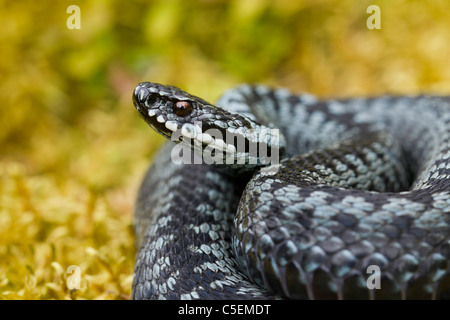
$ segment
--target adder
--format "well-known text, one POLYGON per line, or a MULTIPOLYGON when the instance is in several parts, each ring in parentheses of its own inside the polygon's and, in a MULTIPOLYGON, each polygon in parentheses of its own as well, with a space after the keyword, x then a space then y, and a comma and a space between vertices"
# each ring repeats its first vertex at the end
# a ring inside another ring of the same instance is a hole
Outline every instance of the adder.
POLYGON ((136 260, 133 284, 133 299, 263 299, 282 298, 305 299, 448 299, 450 284, 450 98, 438 96, 408 96, 320 100, 309 94, 294 94, 283 88, 274 89, 261 85, 241 85, 229 90, 214 105, 173 86, 142 82, 133 91, 133 103, 142 118, 155 130, 172 141, 165 145, 154 160, 140 187, 135 207, 135 229, 139 250, 136 260))

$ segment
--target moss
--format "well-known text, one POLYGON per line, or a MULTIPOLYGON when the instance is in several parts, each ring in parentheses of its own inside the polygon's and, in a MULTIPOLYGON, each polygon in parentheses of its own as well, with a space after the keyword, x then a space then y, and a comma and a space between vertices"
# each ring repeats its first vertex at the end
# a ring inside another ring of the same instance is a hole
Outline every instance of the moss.
POLYGON ((287 87, 295 91, 307 91, 323 96, 373 95, 385 93, 414 94, 427 92, 448 93, 450 89, 450 68, 447 57, 450 47, 448 39, 450 2, 443 0, 430 2, 381 0, 373 2, 345 0, 321 1, 220 1, 85 1, 78 1, 81 11, 81 30, 68 30, 66 9, 72 2, 1 1, 0 66, 0 256, 0 299, 129 299, 135 254, 132 229, 132 216, 135 194, 146 167, 163 140, 140 120, 131 103, 131 92, 138 82, 146 80, 176 85, 213 102, 227 87, 244 82, 257 82, 287 87), (366 7, 375 3, 381 7, 381 30, 368 30, 366 7), (80 272, 80 289, 71 289, 76 283, 71 265, 80 272))

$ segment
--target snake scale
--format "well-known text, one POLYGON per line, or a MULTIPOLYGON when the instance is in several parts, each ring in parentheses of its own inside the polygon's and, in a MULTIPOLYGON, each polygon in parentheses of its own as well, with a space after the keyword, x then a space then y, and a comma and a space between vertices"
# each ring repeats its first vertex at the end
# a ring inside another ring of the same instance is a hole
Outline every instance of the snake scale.
POLYGON ((133 281, 132 299, 449 299, 450 292, 450 98, 442 96, 381 96, 377 97, 321 100, 309 94, 294 94, 286 89, 255 85, 243 85, 227 90, 215 105, 173 86, 142 82, 133 91, 133 102, 141 117, 155 130, 172 141, 167 143, 155 158, 140 187, 135 205, 135 232, 139 248, 133 281))

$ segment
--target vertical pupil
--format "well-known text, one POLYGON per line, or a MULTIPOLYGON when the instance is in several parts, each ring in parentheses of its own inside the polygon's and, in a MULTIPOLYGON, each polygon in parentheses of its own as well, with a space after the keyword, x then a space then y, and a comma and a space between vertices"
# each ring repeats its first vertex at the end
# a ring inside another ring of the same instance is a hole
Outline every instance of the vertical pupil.
POLYGON ((193 108, 191 102, 187 101, 179 101, 174 104, 173 109, 174 113, 178 116, 184 117, 188 115, 192 112, 193 108))

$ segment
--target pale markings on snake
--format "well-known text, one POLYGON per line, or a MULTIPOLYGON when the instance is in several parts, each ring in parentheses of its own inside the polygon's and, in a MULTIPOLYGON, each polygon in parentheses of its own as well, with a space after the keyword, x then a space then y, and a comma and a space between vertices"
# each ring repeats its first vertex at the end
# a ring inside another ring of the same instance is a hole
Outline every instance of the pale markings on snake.
POLYGON ((446 97, 427 96, 415 97, 388 97, 320 100, 309 94, 295 95, 284 89, 273 89, 263 86, 242 85, 225 93, 217 103, 222 109, 177 88, 147 82, 136 86, 132 100, 143 119, 154 129, 169 139, 173 131, 181 130, 182 136, 196 140, 203 149, 209 143, 250 163, 249 154, 236 154, 241 151, 222 137, 218 139, 204 131, 213 127, 221 133, 246 134, 248 142, 263 141, 271 148, 272 135, 265 128, 279 128, 283 135, 280 139, 281 151, 285 142, 286 154, 280 164, 269 165, 278 171, 273 176, 250 164, 215 167, 204 164, 173 164, 170 157, 173 144, 167 144, 155 159, 140 188, 135 211, 136 236, 139 247, 133 283, 133 299, 243 299, 294 298, 304 299, 407 298, 449 298, 450 276, 449 264, 450 252, 450 190, 448 176, 450 172, 450 99, 446 97), (382 287, 379 291, 366 288, 366 269, 371 264, 381 268, 382 287), (251 180, 244 171, 255 172, 251 180), (201 121, 204 130, 196 126, 195 121, 201 121))

